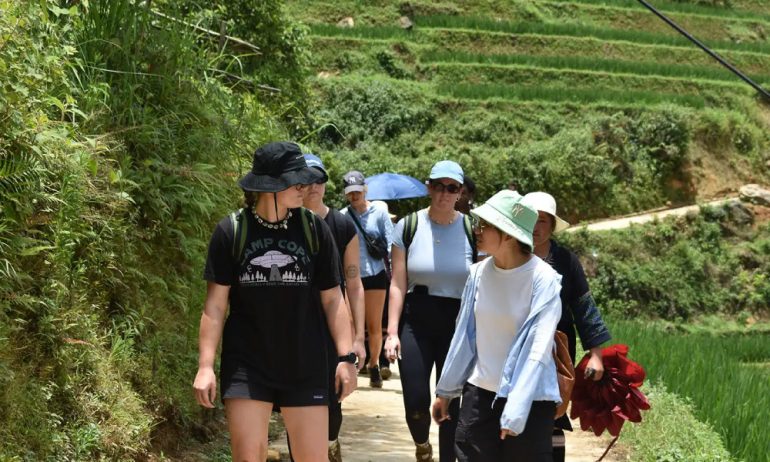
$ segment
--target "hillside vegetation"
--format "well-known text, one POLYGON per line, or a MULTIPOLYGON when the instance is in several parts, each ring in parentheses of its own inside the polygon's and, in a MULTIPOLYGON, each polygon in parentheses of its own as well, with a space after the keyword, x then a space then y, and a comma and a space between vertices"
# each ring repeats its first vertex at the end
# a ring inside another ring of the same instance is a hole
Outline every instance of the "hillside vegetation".
MULTIPOLYGON (((753 90, 634 1, 567 0, 559 1, 406 2, 288 2, 290 15, 309 24, 318 107, 311 114, 322 129, 316 147, 333 163, 373 174, 387 169, 424 178, 432 161, 454 157, 480 186, 483 198, 514 180, 523 191, 547 190, 555 194, 565 215, 572 221, 625 213, 724 194, 749 181, 766 181, 770 176, 770 111, 753 90), (353 28, 337 25, 345 17, 353 18, 353 28), (398 20, 408 18, 413 25, 406 30, 398 20)), ((770 11, 757 2, 660 2, 654 3, 761 84, 770 83, 770 11)), ((333 177, 345 173, 333 167, 333 177)))
POLYGON ((0 0, 0 297, 0 461, 135 460, 146 455, 153 445, 185 443, 174 429, 205 439, 208 431, 190 392, 197 361, 197 325, 204 296, 201 274, 208 238, 217 220, 239 203, 233 180, 249 167, 254 146, 271 139, 289 137, 294 101, 302 101, 305 90, 301 69, 306 55, 301 43, 302 30, 286 22, 276 2, 244 2, 236 15, 223 4, 206 11, 193 10, 235 29, 267 28, 274 33, 248 38, 261 48, 259 55, 220 47, 204 33, 154 14, 161 12, 184 18, 186 2, 138 2, 123 0, 80 2, 0 0), (281 88, 281 94, 260 91, 255 84, 281 88), (162 440, 166 429, 171 429, 169 441, 162 440))

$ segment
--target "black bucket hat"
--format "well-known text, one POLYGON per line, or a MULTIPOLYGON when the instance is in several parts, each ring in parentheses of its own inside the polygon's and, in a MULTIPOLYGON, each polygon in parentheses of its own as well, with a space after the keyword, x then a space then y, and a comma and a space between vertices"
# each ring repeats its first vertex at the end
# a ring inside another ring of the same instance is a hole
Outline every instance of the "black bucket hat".
POLYGON ((244 191, 265 192, 279 192, 298 184, 311 184, 323 179, 323 173, 316 169, 308 167, 300 147, 296 143, 283 141, 269 143, 257 149, 254 154, 252 170, 239 180, 239 184, 244 191))

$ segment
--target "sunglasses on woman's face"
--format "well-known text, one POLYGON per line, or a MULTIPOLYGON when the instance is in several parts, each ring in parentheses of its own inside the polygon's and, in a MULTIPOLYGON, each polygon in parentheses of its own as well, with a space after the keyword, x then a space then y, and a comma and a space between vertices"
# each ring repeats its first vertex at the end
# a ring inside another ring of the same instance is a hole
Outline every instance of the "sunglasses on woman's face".
POLYGON ((486 228, 490 227, 491 225, 487 222, 477 217, 472 215, 472 224, 473 230, 477 232, 481 232, 486 228))
POLYGON ((459 193, 462 187, 461 185, 450 184, 446 184, 439 182, 430 182, 431 188, 440 193, 445 191, 451 194, 459 193))

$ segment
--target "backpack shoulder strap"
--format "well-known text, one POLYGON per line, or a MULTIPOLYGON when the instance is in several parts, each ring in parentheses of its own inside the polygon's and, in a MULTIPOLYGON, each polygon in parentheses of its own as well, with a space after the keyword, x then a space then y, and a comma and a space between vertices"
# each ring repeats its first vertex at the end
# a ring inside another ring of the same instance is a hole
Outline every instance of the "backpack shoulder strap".
POLYGON ((413 240, 416 233, 418 221, 418 212, 412 212, 406 216, 402 236, 402 240, 404 244, 405 248, 405 252, 408 252, 409 247, 413 240))
POLYGON ((475 233, 473 231, 471 220, 469 215, 464 215, 464 220, 463 218, 465 234, 472 249, 472 262, 478 262, 478 253, 475 233))
POLYGON ((320 246, 317 229, 316 216, 312 211, 306 208, 302 207, 300 212, 302 221, 304 235, 306 243, 308 246, 312 255, 315 255, 319 252, 320 246))
POLYGON ((235 261, 239 262, 244 249, 248 230, 248 221, 245 216, 244 209, 240 209, 240 210, 233 212, 229 215, 230 221, 233 228, 233 239, 231 253, 235 261))

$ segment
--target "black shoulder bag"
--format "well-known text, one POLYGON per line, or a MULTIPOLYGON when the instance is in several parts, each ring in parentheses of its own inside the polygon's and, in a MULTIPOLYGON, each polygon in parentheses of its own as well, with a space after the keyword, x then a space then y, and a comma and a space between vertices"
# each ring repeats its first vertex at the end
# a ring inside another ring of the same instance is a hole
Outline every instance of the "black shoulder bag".
POLYGON ((354 223, 361 232, 364 237, 367 251, 373 259, 385 259, 388 255, 388 248, 386 240, 381 237, 372 237, 366 233, 354 212, 350 207, 347 207, 349 216, 353 219, 354 223))

